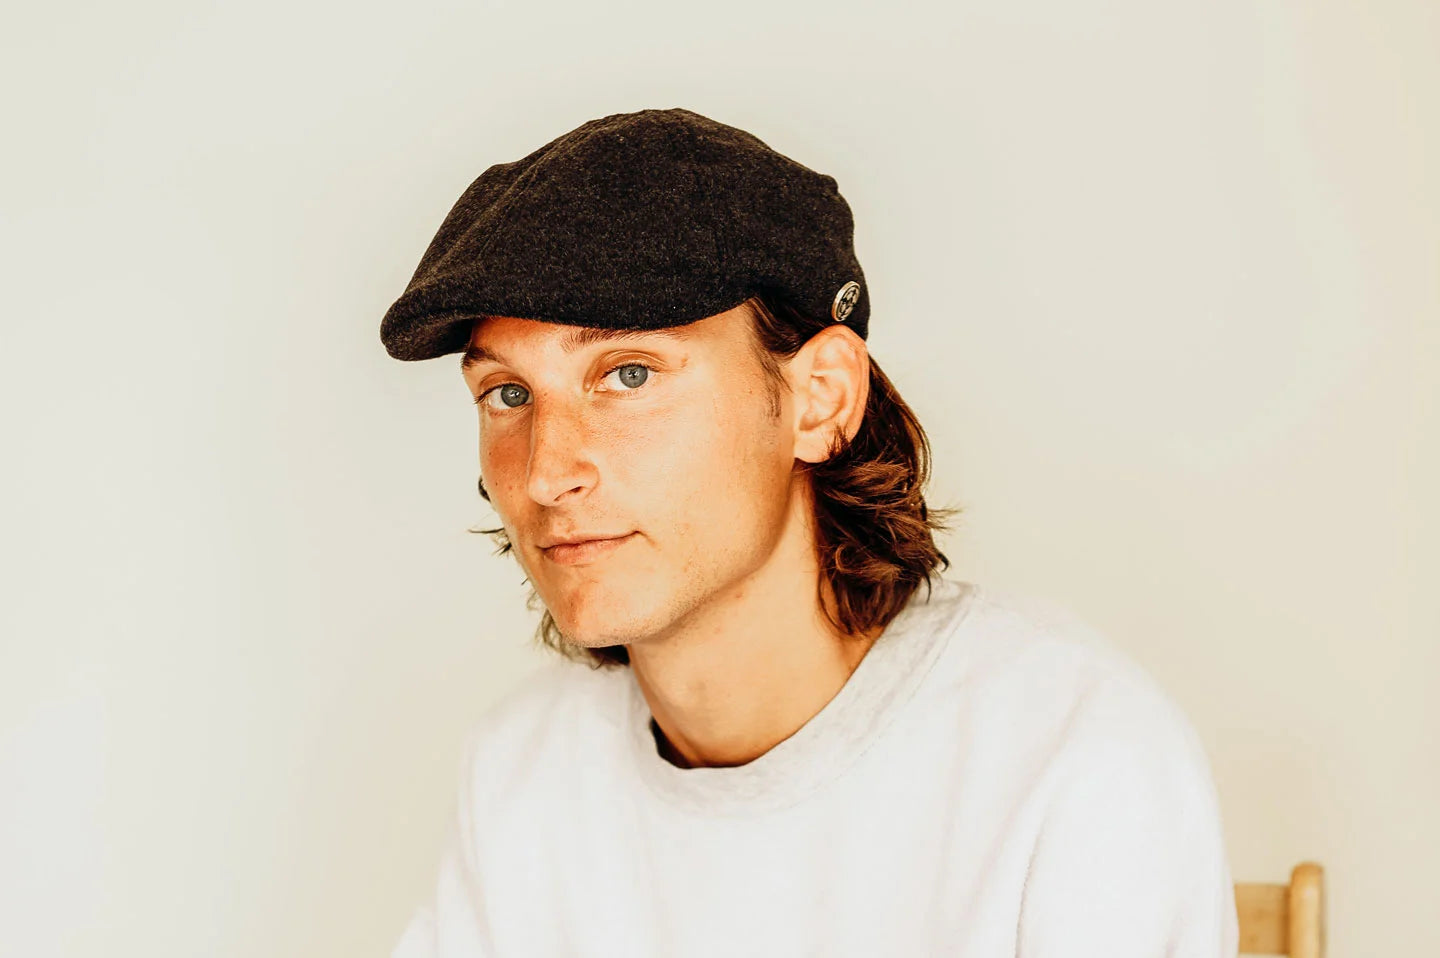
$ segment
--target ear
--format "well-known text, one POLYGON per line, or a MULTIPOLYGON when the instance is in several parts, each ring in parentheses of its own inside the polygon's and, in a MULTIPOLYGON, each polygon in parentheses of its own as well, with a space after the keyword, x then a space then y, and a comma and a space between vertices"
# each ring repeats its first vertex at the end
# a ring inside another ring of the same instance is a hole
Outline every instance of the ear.
POLYGON ((842 325, 835 325, 817 333, 796 353, 788 367, 795 410, 795 457, 807 462, 821 462, 830 458, 832 449, 842 433, 848 442, 858 432, 868 400, 870 363, 866 344, 854 331, 842 325))

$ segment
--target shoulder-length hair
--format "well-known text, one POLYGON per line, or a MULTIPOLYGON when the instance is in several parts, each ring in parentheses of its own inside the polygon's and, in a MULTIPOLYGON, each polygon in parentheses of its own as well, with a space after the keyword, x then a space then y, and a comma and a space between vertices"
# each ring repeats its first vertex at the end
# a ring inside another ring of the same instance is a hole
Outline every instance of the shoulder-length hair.
MULTIPOLYGON (((809 477, 814 507, 814 526, 821 579, 817 587, 817 604, 833 628, 845 636, 872 635, 885 627, 904 608, 922 582, 930 589, 932 576, 951 565, 934 541, 934 531, 950 529, 946 521, 960 512, 959 508, 928 509, 922 492, 929 478, 930 446, 920 422, 874 359, 870 356, 868 397, 862 421, 853 439, 838 430, 827 459, 816 463, 795 460, 794 469, 809 477), (825 596, 826 584, 833 599, 833 612, 825 596)), ((781 391, 787 388, 783 367, 813 335, 831 324, 825 320, 804 314, 783 300, 761 294, 747 300, 755 354, 764 372, 772 415, 781 414, 781 391)), ((563 633, 532 587, 526 608, 544 612, 534 637, 536 643, 593 668, 629 666, 627 646, 586 647, 570 640, 563 633)), ((503 528, 467 530, 490 535, 500 544, 496 554, 502 556, 514 548, 503 528)), ((478 492, 488 502, 489 496, 481 476, 478 492)))

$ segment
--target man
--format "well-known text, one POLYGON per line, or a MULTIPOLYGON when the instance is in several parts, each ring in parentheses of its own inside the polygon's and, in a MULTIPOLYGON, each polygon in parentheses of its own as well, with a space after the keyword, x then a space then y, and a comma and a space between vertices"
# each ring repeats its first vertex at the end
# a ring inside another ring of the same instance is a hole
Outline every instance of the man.
POLYGON ((412 361, 458 353, 479 418, 481 490, 503 522, 495 531, 545 608, 539 637, 559 654, 489 709, 467 752, 456 824, 435 891, 397 943, 396 958, 491 956, 1206 956, 1236 954, 1237 922, 1219 812, 1204 751, 1182 712, 1136 665, 1077 625, 1049 622, 973 585, 939 577, 948 562, 931 537, 943 514, 923 503, 928 449, 923 429, 866 350, 870 300, 852 245, 852 216, 833 180, 781 155, 750 134, 684 109, 602 116, 514 162, 489 167, 456 202, 380 330, 390 355, 412 361))

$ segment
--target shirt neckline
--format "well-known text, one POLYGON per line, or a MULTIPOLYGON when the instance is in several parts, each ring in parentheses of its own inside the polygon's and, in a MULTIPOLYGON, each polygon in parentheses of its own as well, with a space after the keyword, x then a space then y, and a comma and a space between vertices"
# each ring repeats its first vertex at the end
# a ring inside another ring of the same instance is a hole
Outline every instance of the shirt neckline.
POLYGON ((839 692, 800 729, 759 757, 741 766, 681 768, 668 762, 660 753, 650 724, 653 716, 631 668, 624 669, 627 692, 626 737, 638 774, 659 800, 679 809, 702 815, 742 815, 778 810, 798 803, 844 772, 872 743, 922 682, 973 604, 976 585, 935 577, 918 587, 908 603, 877 638, 839 692))

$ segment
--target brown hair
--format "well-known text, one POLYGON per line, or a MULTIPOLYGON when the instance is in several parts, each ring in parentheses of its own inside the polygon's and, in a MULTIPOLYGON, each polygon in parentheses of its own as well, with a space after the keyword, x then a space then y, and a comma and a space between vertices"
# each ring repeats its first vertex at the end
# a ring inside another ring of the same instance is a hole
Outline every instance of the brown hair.
MULTIPOLYGON (((828 459, 814 464, 797 460, 793 468, 809 475, 814 505, 814 524, 821 578, 816 598, 828 622, 843 635, 869 635, 885 627, 903 609, 923 581, 928 588, 935 568, 948 569, 950 560, 936 547, 933 532, 950 528, 945 521, 962 510, 957 508, 927 509, 922 490, 929 477, 930 449, 923 427, 885 374, 871 356, 868 395, 863 421, 852 440, 838 429, 828 459), (827 582, 835 603, 833 613, 823 597, 827 582)), ((787 302, 760 294, 747 300, 756 355, 766 376, 772 416, 780 413, 781 390, 787 388, 782 365, 829 322, 797 311, 787 302)), ((572 642, 562 634, 547 609, 534 635, 537 643, 596 668, 629 666, 628 649, 623 645, 591 648, 572 642)), ((513 548, 503 528, 467 530, 493 536, 501 545, 495 554, 503 555, 513 548)), ((533 587, 526 607, 538 612, 543 605, 533 587)), ((478 483, 481 497, 490 501, 482 479, 478 483)))

